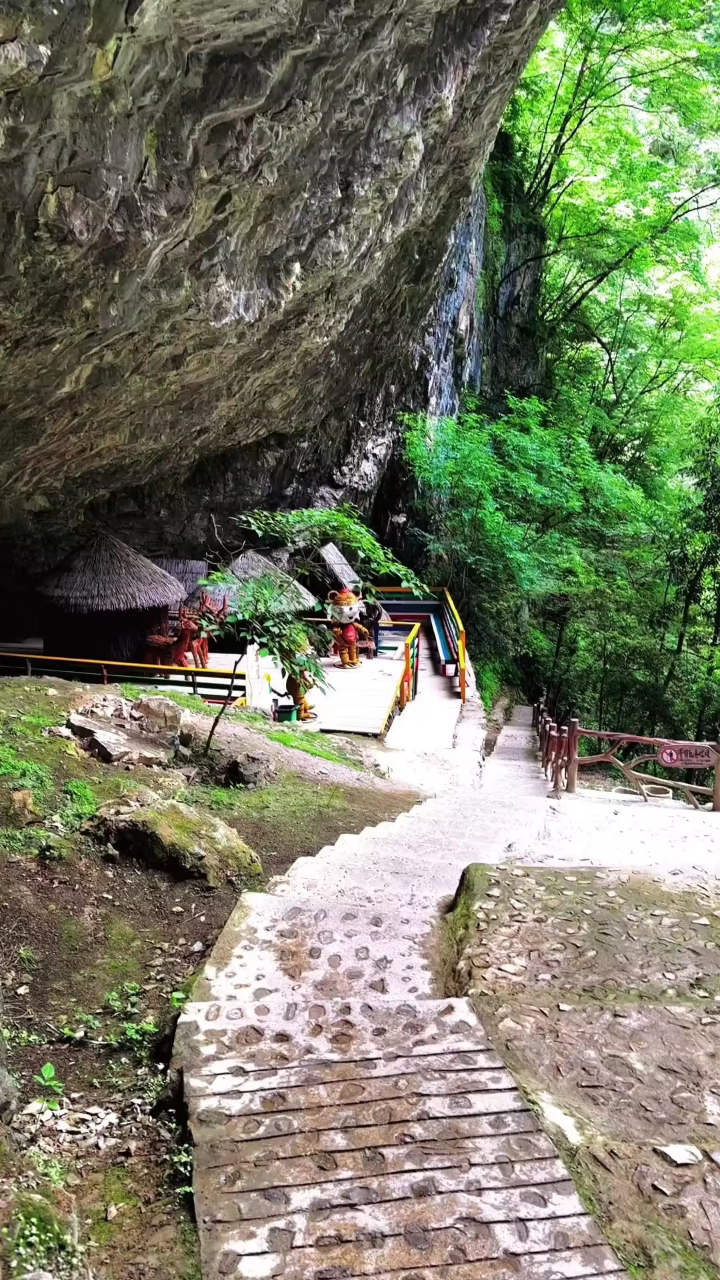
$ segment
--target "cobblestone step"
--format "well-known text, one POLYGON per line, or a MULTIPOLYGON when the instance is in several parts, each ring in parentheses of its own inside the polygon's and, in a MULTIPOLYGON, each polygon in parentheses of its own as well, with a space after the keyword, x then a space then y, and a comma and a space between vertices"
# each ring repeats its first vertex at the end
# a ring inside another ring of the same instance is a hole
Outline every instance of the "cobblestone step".
POLYGON ((397 820, 340 839, 313 858, 301 858, 263 894, 245 894, 225 929, 179 1022, 175 1058, 181 1067, 195 1150, 194 1191, 205 1279, 278 1277, 282 1280, 594 1280, 625 1275, 578 1198, 564 1165, 491 1044, 469 1001, 436 998, 428 943, 468 861, 500 861, 510 847, 529 846, 544 832, 547 787, 528 766, 529 730, 524 722, 501 736, 481 790, 428 800, 397 820))

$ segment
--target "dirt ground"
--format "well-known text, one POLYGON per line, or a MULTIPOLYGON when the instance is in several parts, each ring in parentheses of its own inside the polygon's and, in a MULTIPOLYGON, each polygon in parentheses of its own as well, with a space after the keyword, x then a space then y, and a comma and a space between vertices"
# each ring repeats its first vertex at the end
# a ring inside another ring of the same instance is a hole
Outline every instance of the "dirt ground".
POLYGON ((0 1126, 0 1224, 20 1233, 0 1264, 0 1277, 23 1274, 17 1242, 30 1241, 36 1266, 45 1262, 57 1277, 76 1275, 79 1257, 89 1264, 97 1280, 191 1280, 199 1275, 196 1236, 187 1192, 192 1161, 166 1080, 173 1025, 194 978, 237 900, 237 889, 228 883, 214 890, 202 879, 179 880, 129 860, 107 859, 81 828, 96 805, 143 785, 221 818, 261 855, 267 878, 347 832, 393 817, 417 801, 367 771, 344 744, 317 742, 311 752, 267 737, 267 723, 255 732, 250 718, 230 720, 217 739, 221 753, 253 749, 270 752, 275 770, 268 785, 257 788, 222 788, 198 773, 136 767, 131 773, 90 758, 71 741, 51 737, 48 731, 89 698, 88 688, 63 682, 0 680, 0 1025, 8 1067, 18 1086, 17 1110, 6 1130, 0 1126))
POLYGON ((454 914, 448 918, 450 953, 445 966, 454 990, 471 992, 493 1040, 548 1125, 554 1129, 581 1192, 634 1276, 720 1277, 720 902, 696 887, 671 891, 649 878, 605 871, 474 867, 468 874, 454 914), (674 1144, 697 1149, 681 1157, 659 1150, 674 1144))

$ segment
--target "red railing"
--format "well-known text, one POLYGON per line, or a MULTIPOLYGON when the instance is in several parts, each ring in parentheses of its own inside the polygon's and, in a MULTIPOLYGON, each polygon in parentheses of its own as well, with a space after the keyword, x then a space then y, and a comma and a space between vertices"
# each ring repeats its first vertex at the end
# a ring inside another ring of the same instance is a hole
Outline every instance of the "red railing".
POLYGON ((618 769, 646 802, 650 797, 649 786, 681 790, 697 810, 703 807, 697 800, 697 795, 711 797, 713 812, 720 812, 720 740, 714 743, 681 741, 635 735, 628 733, 582 728, 578 719, 572 718, 567 725, 558 725, 542 701, 533 706, 533 725, 538 733, 542 766, 554 789, 575 794, 580 767, 597 764, 606 764, 618 769), (660 777, 637 771, 637 766, 651 761, 659 765, 665 770, 714 770, 714 783, 712 787, 668 777, 660 777), (608 744, 605 750, 594 754, 579 754, 580 738, 591 738, 608 744), (622 748, 633 744, 651 748, 630 760, 619 759, 618 753, 622 748))

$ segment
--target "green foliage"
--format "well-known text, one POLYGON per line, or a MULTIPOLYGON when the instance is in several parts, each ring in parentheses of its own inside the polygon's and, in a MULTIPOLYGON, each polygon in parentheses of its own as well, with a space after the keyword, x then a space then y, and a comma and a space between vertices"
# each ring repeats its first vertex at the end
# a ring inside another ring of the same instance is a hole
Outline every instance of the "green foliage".
POLYGON ((121 987, 106 994, 105 1004, 119 1020, 119 1026, 107 1035, 107 1043, 116 1048, 123 1047, 131 1049, 141 1059, 147 1057, 153 1040, 160 1029, 154 1020, 145 1016, 142 1011, 142 988, 138 983, 125 982, 121 987))
POLYGON ((62 1188, 65 1184, 67 1171, 62 1161, 39 1150, 31 1152, 32 1161, 39 1174, 57 1188, 62 1188))
POLYGON ((98 802, 92 787, 89 783, 79 779, 74 779, 65 783, 63 790, 68 800, 59 814, 65 828, 76 829, 97 812, 98 802))
POLYGON ((59 1280, 73 1280, 82 1269, 85 1250, 76 1240, 46 1200, 38 1196, 27 1196, 14 1205, 12 1226, 1 1229, 10 1274, 18 1278, 36 1271, 49 1271, 59 1280))
POLYGON ((493 662, 485 662, 480 665, 476 672, 477 687, 486 711, 491 711, 499 695, 502 683, 501 675, 497 664, 493 662))
POLYGON ((105 997, 105 1003, 112 1012, 126 1017, 138 1015, 140 1008, 141 986, 137 983, 127 981, 119 989, 108 992, 105 997))
POLYGON ((51 771, 44 765, 22 759, 15 748, 5 743, 0 743, 0 777, 7 777, 20 788, 28 788, 40 797, 46 796, 52 789, 53 784, 51 771))
POLYGON ((342 764, 353 769, 363 769, 362 763, 355 759, 348 753, 328 744, 326 740, 317 734, 309 734, 301 729, 289 728, 270 730, 267 735, 270 739, 283 745, 332 762, 342 764))
POLYGON ((39 1073, 33 1076, 33 1080, 42 1086, 41 1099, 50 1110, 58 1110, 58 1097, 63 1095, 64 1084, 57 1076, 53 1063, 47 1062, 41 1068, 39 1073))
POLYGON ((263 539, 271 539, 282 545, 308 549, 318 548, 329 542, 337 543, 357 564, 361 579, 387 577, 422 594, 426 589, 423 583, 389 551, 382 545, 351 506, 342 505, 331 509, 304 509, 276 512, 255 511, 238 518, 237 522, 243 528, 250 529, 263 539))
POLYGON ((256 644, 262 649, 266 649, 289 673, 301 680, 307 679, 320 686, 327 684, 324 671, 318 660, 310 651, 309 626, 298 619, 297 614, 302 608, 302 599, 293 581, 268 574, 240 582, 229 570, 211 574, 208 582, 227 588, 231 606, 230 611, 221 625, 209 624, 207 629, 210 634, 219 633, 233 635, 241 645, 256 644))
POLYGON ((712 12, 697 0, 569 1, 533 56, 504 120, 505 139, 486 175, 489 243, 497 248, 512 229, 516 247, 502 265, 491 259, 483 281, 483 306, 496 311, 540 274, 532 340, 547 358, 542 395, 518 401, 509 386, 504 415, 468 405, 456 422, 411 422, 407 456, 420 485, 416 513, 424 530, 425 573, 448 580, 465 618, 482 685, 489 670, 513 669, 531 699, 545 686, 560 718, 577 713, 587 725, 687 738, 715 738, 720 722, 720 458, 720 312, 717 307, 717 241, 720 164, 720 56, 712 12))

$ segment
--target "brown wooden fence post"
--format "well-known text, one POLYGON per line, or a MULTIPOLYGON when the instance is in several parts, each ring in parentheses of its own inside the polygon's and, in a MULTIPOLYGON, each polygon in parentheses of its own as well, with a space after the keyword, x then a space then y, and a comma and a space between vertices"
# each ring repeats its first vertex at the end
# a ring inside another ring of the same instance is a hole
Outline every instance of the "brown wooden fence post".
POLYGON ((568 752, 567 775, 566 789, 569 794, 575 794, 577 785, 578 765, 579 719, 573 717, 570 721, 570 726, 568 738, 568 752))
POLYGON ((562 726, 559 732, 559 735, 556 740, 554 765, 553 774, 553 788, 558 791, 561 791, 562 781, 562 771, 563 761, 566 757, 568 732, 567 726, 562 726))
POLYGON ((550 717, 544 712, 542 720, 541 749, 541 754, 543 766, 545 766, 548 747, 548 742, 551 724, 550 717))
POLYGON ((546 757, 544 767, 545 776, 548 777, 548 772, 553 760, 558 734, 557 725, 553 721, 549 727, 546 757))
POLYGON ((716 812, 720 811, 720 738, 715 745, 715 749, 718 754, 718 758, 715 765, 714 776, 714 786, 712 804, 712 811, 716 812))

